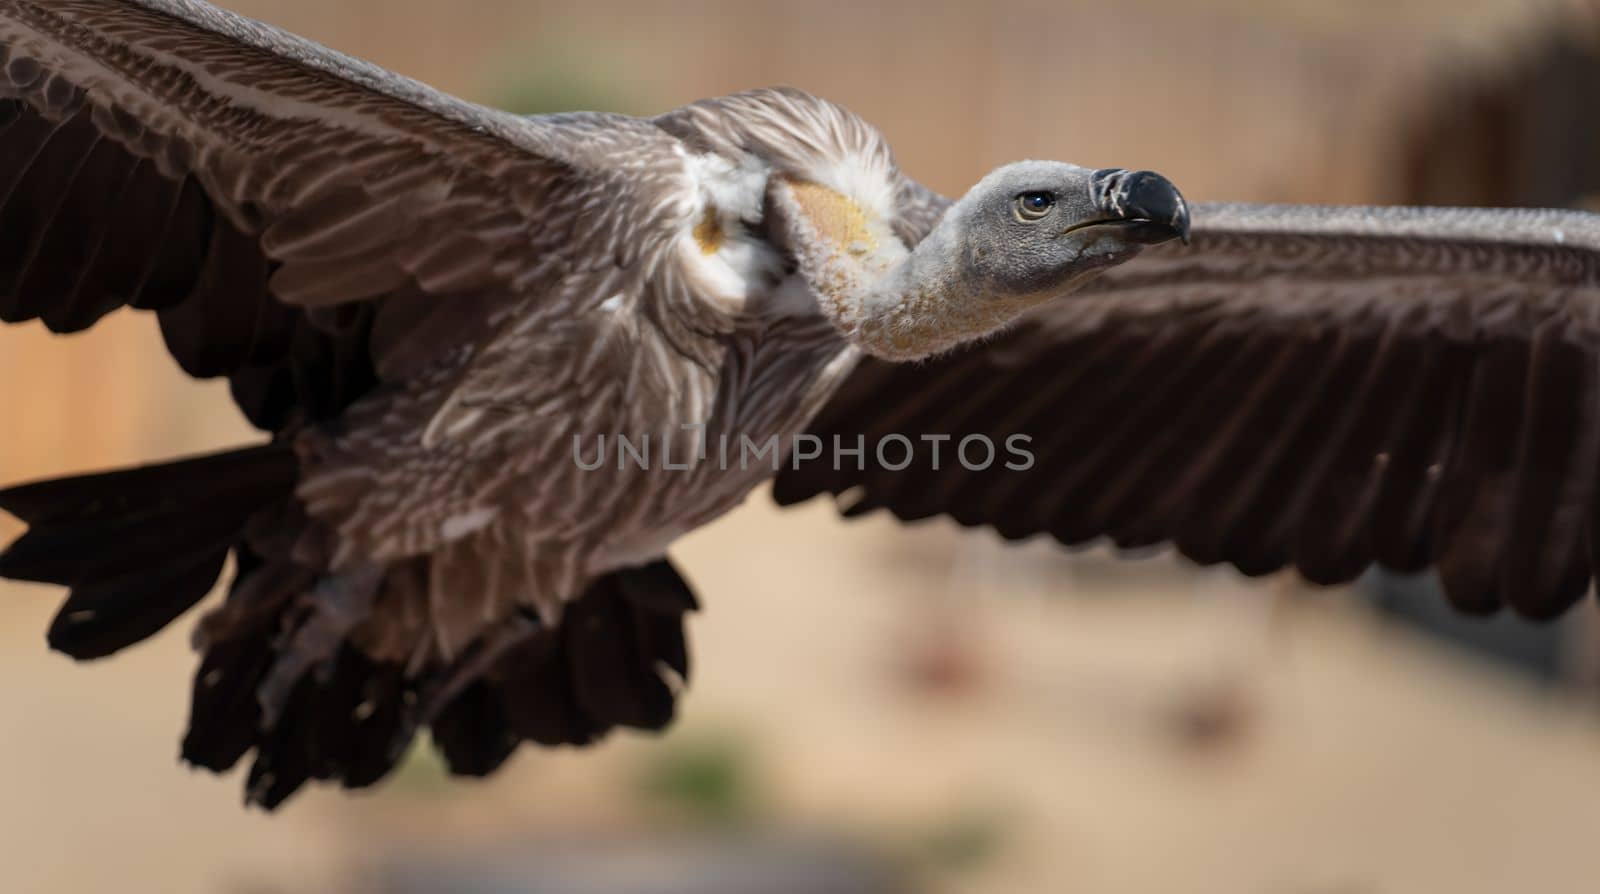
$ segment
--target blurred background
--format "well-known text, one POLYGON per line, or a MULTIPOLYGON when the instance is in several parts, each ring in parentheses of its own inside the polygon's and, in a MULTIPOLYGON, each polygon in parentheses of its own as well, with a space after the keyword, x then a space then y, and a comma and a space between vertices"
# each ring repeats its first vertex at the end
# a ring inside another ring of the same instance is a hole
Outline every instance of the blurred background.
MULTIPOLYGON (((675 728, 662 738, 623 734, 588 752, 523 751, 489 783, 449 782, 425 746, 375 793, 304 792, 273 817, 241 809, 238 778, 220 780, 176 765, 193 664, 186 621, 104 665, 75 666, 43 646, 57 591, 0 584, 0 891, 39 892, 706 894, 1085 891, 1346 894, 1594 890, 1593 830, 1600 827, 1600 625, 1589 608, 1555 626, 1448 618, 1430 581, 1374 577, 1349 590, 1310 590, 1288 577, 1249 584, 1229 571, 1000 542, 939 524, 900 528, 880 518, 842 525, 823 503, 780 515, 762 496, 675 550, 706 604, 691 628, 697 670, 675 728)), ((952 194, 1003 161, 1031 156, 1164 171, 1198 200, 1584 205, 1600 192, 1598 15, 1593 3, 1516 0, 831 0, 827 2, 592 0, 230 0, 222 4, 473 99, 531 113, 595 107, 645 114, 736 89, 785 82, 842 102, 881 127, 911 175, 952 194)), ((188 383, 167 360, 150 318, 121 314, 84 336, 54 340, 33 328, 0 328, 0 480, 6 483, 229 445, 251 438, 220 386, 188 383)))

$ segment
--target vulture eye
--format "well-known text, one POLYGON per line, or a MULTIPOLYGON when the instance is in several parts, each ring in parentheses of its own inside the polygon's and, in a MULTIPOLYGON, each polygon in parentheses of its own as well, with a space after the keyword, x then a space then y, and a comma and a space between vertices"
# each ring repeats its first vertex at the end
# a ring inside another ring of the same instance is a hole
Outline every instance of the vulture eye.
POLYGON ((1016 203, 1018 216, 1025 221, 1036 221, 1046 216, 1054 206, 1056 202, 1055 196, 1051 192, 1037 191, 1024 192, 1017 197, 1016 203))

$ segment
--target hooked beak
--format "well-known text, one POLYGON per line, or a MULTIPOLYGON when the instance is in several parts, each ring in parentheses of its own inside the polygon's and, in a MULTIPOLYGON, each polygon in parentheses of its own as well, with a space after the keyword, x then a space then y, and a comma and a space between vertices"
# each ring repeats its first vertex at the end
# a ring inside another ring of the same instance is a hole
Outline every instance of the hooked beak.
POLYGON ((1114 227, 1122 231, 1125 238, 1142 244, 1153 245, 1177 238, 1189 245, 1191 234, 1191 221, 1187 202, 1173 183, 1162 175, 1149 171, 1128 171, 1120 169, 1101 169, 1092 174, 1090 180, 1090 196, 1093 206, 1105 215, 1104 219, 1084 222, 1072 228, 1099 227, 1114 227))

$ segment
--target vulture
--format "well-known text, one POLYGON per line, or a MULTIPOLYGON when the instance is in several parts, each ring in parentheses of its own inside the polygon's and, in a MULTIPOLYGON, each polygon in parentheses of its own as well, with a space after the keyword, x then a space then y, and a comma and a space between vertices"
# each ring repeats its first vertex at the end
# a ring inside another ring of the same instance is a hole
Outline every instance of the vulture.
POLYGON ((425 729, 454 774, 489 775, 523 742, 583 746, 617 728, 664 728, 691 671, 683 624, 698 600, 665 554, 675 538, 725 513, 769 480, 781 505, 832 494, 849 517, 884 509, 905 521, 942 516, 1013 538, 1173 547, 1188 559, 1260 575, 1292 567, 1313 583, 1346 583, 1373 565, 1408 573, 1433 568, 1458 609, 1551 618, 1584 597, 1600 561, 1600 218, 1583 212, 1192 204, 1156 173, 1027 160, 996 169, 954 202, 902 175, 880 133, 846 109, 793 89, 764 89, 695 103, 650 119, 587 112, 524 118, 471 104, 197 0, 0 0, 0 319, 71 334, 124 307, 154 312, 170 355, 192 377, 224 377, 261 442, 220 453, 6 488, 0 506, 28 528, 0 557, 0 576, 68 589, 47 640, 75 660, 106 657, 161 630, 228 577, 226 593, 194 628, 198 661, 183 759, 220 773, 250 755, 246 801, 271 810, 310 780, 371 786, 425 729))

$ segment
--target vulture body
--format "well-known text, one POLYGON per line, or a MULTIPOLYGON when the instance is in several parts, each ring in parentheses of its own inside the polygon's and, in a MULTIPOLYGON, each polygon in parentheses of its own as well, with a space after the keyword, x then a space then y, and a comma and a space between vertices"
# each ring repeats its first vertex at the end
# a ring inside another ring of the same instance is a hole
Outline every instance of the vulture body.
POLYGON ((311 778, 364 787, 381 779, 424 726, 456 773, 489 774, 521 743, 588 744, 614 727, 663 728, 690 669, 682 621, 697 599, 664 555, 674 538, 722 514, 771 477, 780 503, 851 493, 847 515, 883 508, 906 520, 942 515, 1016 539, 1046 533, 1065 543, 1174 544, 1186 557, 1261 574, 1292 566, 1316 582, 1346 582, 1374 563, 1405 571, 1435 566, 1459 608, 1552 617, 1583 596, 1600 561, 1595 478, 1600 456, 1600 218, 1573 212, 1189 205, 1160 175, 1029 161, 997 170, 953 204, 900 174, 881 135, 847 110, 794 90, 765 90, 700 102, 650 120, 589 113, 522 118, 475 106, 194 0, 0 0, 0 319, 74 333, 122 306, 155 312, 173 358, 194 377, 227 377, 242 412, 271 439, 232 452, 0 490, 0 506, 30 527, 0 558, 0 576, 69 587, 49 642, 74 658, 105 657, 152 634, 200 601, 233 560, 228 596, 202 620, 186 760, 220 772, 253 751, 247 798, 271 809, 311 778), (1027 445, 1028 463, 956 461, 968 440, 1027 445), (729 443, 781 446, 769 460, 728 462, 729 443), (790 451, 798 437, 860 453, 790 451), (623 462, 618 439, 656 453, 623 462))

